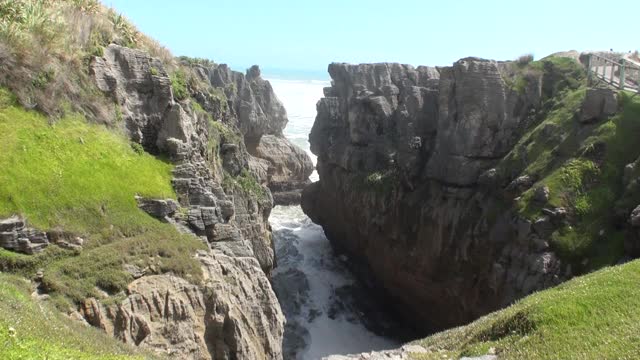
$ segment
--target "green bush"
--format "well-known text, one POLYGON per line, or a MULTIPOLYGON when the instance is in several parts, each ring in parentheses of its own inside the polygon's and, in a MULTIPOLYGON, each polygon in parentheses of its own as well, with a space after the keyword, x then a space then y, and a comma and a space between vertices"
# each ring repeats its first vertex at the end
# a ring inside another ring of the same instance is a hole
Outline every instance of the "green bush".
POLYGON ((517 58, 516 63, 518 66, 522 67, 527 65, 533 62, 534 58, 533 54, 524 54, 526 55, 521 55, 521 56, 517 58))
POLYGON ((184 71, 180 69, 178 69, 170 75, 170 78, 173 91, 174 98, 177 100, 185 100, 189 96, 186 81, 186 77, 184 71))

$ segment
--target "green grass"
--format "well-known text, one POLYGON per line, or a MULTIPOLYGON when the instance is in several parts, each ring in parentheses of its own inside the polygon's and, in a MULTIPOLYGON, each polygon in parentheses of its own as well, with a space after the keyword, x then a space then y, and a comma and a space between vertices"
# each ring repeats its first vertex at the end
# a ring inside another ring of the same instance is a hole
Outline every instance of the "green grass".
POLYGON ((181 69, 177 69, 177 70, 170 74, 170 78, 173 91, 174 98, 178 100, 182 100, 186 99, 189 95, 187 87, 187 84, 185 72, 181 69))
POLYGON ((155 221, 136 209, 135 195, 166 198, 175 196, 170 184, 172 166, 156 159, 147 154, 134 151, 126 140, 99 126, 87 124, 82 117, 67 117, 50 126, 46 118, 34 112, 28 112, 16 107, 0 109, 0 131, 3 135, 3 140, 0 144, 0 181, 3 185, 0 189, 0 216, 20 213, 27 217, 34 226, 45 229, 61 225, 66 231, 98 233, 104 231, 126 234, 139 233, 155 225, 155 221))
MULTIPOLYGON (((550 113, 549 117, 520 142, 507 158, 511 163, 526 162, 525 172, 541 180, 536 184, 549 186, 551 195, 548 205, 565 207, 570 211, 572 226, 559 229, 552 235, 551 244, 555 251, 565 260, 576 265, 586 258, 590 261, 588 269, 594 269, 616 261, 623 255, 623 236, 615 226, 613 206, 620 209, 619 213, 629 213, 640 201, 640 192, 626 193, 623 182, 624 166, 638 159, 640 151, 635 145, 640 135, 640 98, 627 93, 620 93, 622 111, 611 119, 594 125, 583 125, 578 123, 573 116, 584 96, 584 90, 577 90, 565 96, 558 108, 550 113), (563 134, 561 138, 553 139, 545 136, 542 129, 550 125, 556 126, 556 131, 563 134), (604 231, 605 237, 599 234, 604 231)), ((541 215, 541 205, 532 201, 535 186, 525 193, 518 202, 520 214, 532 220, 541 215)))
POLYGON ((484 355, 493 347, 499 359, 636 359, 640 351, 640 312, 636 310, 640 305, 640 260, 625 265, 612 267, 572 280, 557 287, 534 294, 505 309, 483 317, 468 325, 439 333, 417 342, 430 350, 430 354, 414 355, 414 359, 432 359, 453 358, 484 355))
POLYGON ((50 292, 62 294, 71 301, 76 303, 90 296, 101 297, 98 289, 114 294, 125 291, 127 284, 134 280, 131 275, 123 271, 122 264, 133 264, 142 269, 148 268, 147 274, 160 273, 172 273, 198 284, 202 279, 199 263, 193 259, 193 255, 197 249, 206 249, 205 245, 199 240, 191 236, 177 234, 171 225, 162 224, 159 228, 137 236, 120 239, 108 244, 87 250, 78 255, 65 258, 60 261, 49 261, 49 265, 45 267, 44 285, 50 292))
POLYGON ((227 191, 233 192, 239 190, 247 194, 254 194, 259 201, 265 200, 268 196, 268 190, 258 183, 258 182, 254 175, 250 173, 244 168, 241 173, 235 177, 230 175, 225 170, 222 187, 227 191))
POLYGON ((118 341, 109 337, 97 329, 81 325, 57 312, 46 302, 37 302, 31 298, 28 283, 14 275, 0 274, 0 358, 9 360, 28 359, 102 359, 106 360, 125 359, 150 359, 152 355, 141 352, 118 341))
POLYGON ((45 273, 44 284, 52 293, 76 302, 90 296, 99 296, 98 288, 114 294, 124 290, 133 278, 121 268, 126 263, 150 268, 151 273, 175 273, 196 283, 200 281, 201 273, 198 262, 192 257, 196 250, 205 248, 199 239, 180 234, 169 224, 162 223, 137 208, 135 195, 159 198, 175 197, 171 184, 171 165, 133 148, 124 136, 118 135, 101 126, 89 124, 78 116, 64 118, 52 125, 40 114, 13 106, 10 95, 5 91, 0 95, 0 125, 3 141, 0 145, 0 184, 0 216, 19 214, 25 217, 30 225, 43 230, 58 228, 86 239, 83 252, 67 251, 52 245, 37 256, 27 256, 0 249, 0 270, 13 271, 29 278, 41 267, 45 273))

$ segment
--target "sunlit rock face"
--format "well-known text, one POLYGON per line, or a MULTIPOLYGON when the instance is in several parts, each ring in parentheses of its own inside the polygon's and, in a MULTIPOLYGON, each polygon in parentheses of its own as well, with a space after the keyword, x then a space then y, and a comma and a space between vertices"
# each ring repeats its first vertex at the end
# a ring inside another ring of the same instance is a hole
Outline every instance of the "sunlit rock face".
POLYGON ((148 152, 165 156, 174 164, 172 185, 179 201, 137 198, 139 207, 160 220, 174 224, 181 231, 200 238, 209 249, 198 253, 204 280, 200 283, 170 275, 156 275, 127 263, 123 266, 136 280, 130 284, 125 298, 108 305, 96 299, 87 299, 79 311, 86 321, 123 341, 164 354, 186 359, 282 359, 282 344, 285 320, 269 281, 275 262, 274 245, 268 220, 273 204, 273 197, 266 187, 273 176, 280 174, 278 181, 288 181, 290 177, 301 176, 308 157, 301 157, 296 146, 282 147, 279 153, 270 152, 270 156, 278 156, 280 173, 271 170, 272 163, 266 164, 266 173, 271 177, 263 178, 251 164, 254 158, 247 150, 246 141, 267 134, 282 136, 282 129, 286 123, 286 112, 275 96, 268 82, 261 79, 257 67, 250 69, 246 77, 221 65, 208 69, 195 69, 212 92, 222 91, 207 74, 222 72, 237 79, 238 86, 229 88, 229 101, 216 101, 201 94, 192 94, 193 99, 175 100, 170 79, 161 62, 142 51, 111 45, 105 49, 104 57, 93 58, 91 72, 100 90, 115 101, 121 110, 125 133, 148 152), (242 186, 233 181, 223 188, 225 177, 236 178, 240 176, 247 181, 254 176, 253 187, 242 186), (212 139, 212 122, 220 122, 225 135, 212 139), (192 101, 198 101, 204 110, 196 111, 192 101))

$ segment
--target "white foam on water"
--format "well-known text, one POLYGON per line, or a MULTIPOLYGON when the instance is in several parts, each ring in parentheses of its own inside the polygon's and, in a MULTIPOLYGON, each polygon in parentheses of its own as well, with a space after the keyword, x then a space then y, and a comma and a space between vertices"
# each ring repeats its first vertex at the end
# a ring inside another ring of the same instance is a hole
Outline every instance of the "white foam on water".
MULTIPOLYGON (((303 305, 303 310, 296 320, 309 331, 308 347, 297 357, 301 360, 316 360, 331 354, 349 354, 393 348, 399 346, 395 341, 378 336, 367 330, 363 324, 353 320, 356 316, 345 314, 330 317, 329 310, 334 289, 341 286, 353 284, 356 280, 347 268, 335 256, 321 227, 315 224, 304 214, 299 206, 276 206, 271 213, 270 222, 275 233, 286 228, 294 235, 294 239, 288 238, 278 239, 276 235, 276 241, 291 241, 300 254, 295 262, 289 262, 276 268, 274 275, 293 269, 303 272, 309 283, 309 301, 303 305), (317 316, 310 319, 307 315, 313 310, 318 312, 317 316)), ((300 81, 269 79, 277 95, 287 110, 289 122, 284 132, 285 136, 308 152, 315 164, 317 159, 310 151, 308 136, 316 116, 316 103, 323 95, 323 88, 331 84, 327 81, 300 81)), ((309 177, 313 181, 319 180, 316 171, 309 177)))
MULTIPOLYGON (((305 275, 309 284, 309 301, 303 306, 302 315, 295 319, 303 325, 309 332, 310 341, 307 347, 298 357, 302 360, 316 360, 331 354, 349 354, 395 348, 399 345, 394 341, 374 334, 367 330, 362 323, 346 320, 354 317, 346 314, 330 317, 331 298, 336 288, 353 284, 356 280, 343 263, 335 257, 321 227, 315 224, 304 214, 299 206, 278 206, 273 209, 270 219, 274 232, 284 229, 290 229, 298 241, 294 241, 295 247, 302 256, 298 262, 280 266, 274 271, 274 277, 279 273, 283 273, 292 268, 302 271, 305 275), (320 315, 309 321, 307 316, 314 308, 320 315)), ((286 241, 288 239, 279 239, 275 240, 286 241)))

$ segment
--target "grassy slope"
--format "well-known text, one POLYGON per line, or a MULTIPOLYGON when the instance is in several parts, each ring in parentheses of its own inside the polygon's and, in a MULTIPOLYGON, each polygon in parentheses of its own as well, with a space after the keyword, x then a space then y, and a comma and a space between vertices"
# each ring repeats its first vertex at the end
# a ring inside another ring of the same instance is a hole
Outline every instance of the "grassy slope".
POLYGON ((594 269, 613 263, 623 255, 624 232, 616 226, 617 222, 614 204, 620 204, 620 213, 628 213, 640 200, 639 194, 626 194, 623 179, 625 165, 632 163, 640 156, 640 148, 634 146, 640 133, 640 97, 620 92, 622 111, 611 119, 592 125, 581 125, 573 118, 585 94, 584 88, 565 94, 558 106, 544 122, 523 139, 510 156, 515 157, 526 157, 529 161, 525 172, 539 179, 537 185, 523 195, 518 204, 521 214, 533 219, 541 215, 540 206, 531 201, 536 186, 548 186, 551 192, 550 205, 569 209, 572 227, 561 228, 553 234, 551 246, 566 260, 576 266, 586 258, 590 264, 584 270, 594 269), (554 131, 562 137, 550 137, 544 133, 544 126, 554 126, 554 131))
POLYGON ((179 234, 171 225, 162 223, 138 209, 134 198, 135 194, 163 198, 175 196, 170 185, 171 166, 145 153, 137 153, 124 137, 114 134, 104 127, 90 124, 78 117, 67 117, 50 125, 45 117, 12 105, 11 96, 4 90, 0 100, 0 131, 4 139, 0 146, 0 184, 0 217, 18 213, 26 217, 30 224, 44 230, 59 227, 86 238, 85 249, 78 253, 51 246, 38 256, 27 256, 0 249, 0 267, 30 277, 40 268, 44 269, 44 283, 59 304, 66 308, 65 298, 77 302, 89 296, 99 296, 98 288, 113 294, 125 289, 132 277, 121 268, 124 263, 136 264, 142 268, 149 266, 152 272, 173 272, 197 283, 201 275, 199 266, 192 254, 204 245, 195 238, 179 234))
POLYGON ((151 358, 150 354, 144 354, 109 337, 100 331, 90 327, 83 326, 65 317, 45 303, 33 301, 29 293, 29 284, 15 275, 0 274, 0 358, 9 360, 28 359, 137 359, 151 358))
POLYGON ((585 276, 576 278, 557 287, 534 294, 505 309, 483 317, 469 325, 439 333, 417 342, 432 351, 430 354, 414 355, 414 359, 432 359, 453 358, 460 356, 477 356, 487 354, 492 347, 500 359, 636 359, 640 353, 640 291, 640 260, 620 266, 610 267, 585 276))
MULTIPOLYGON (((619 93, 621 112, 613 118, 593 124, 580 124, 576 117, 586 93, 585 74, 580 65, 568 58, 547 58, 519 69, 520 73, 528 74, 540 72, 555 80, 553 88, 543 89, 547 97, 535 125, 527 132, 499 165, 497 169, 509 179, 526 173, 538 182, 517 201, 517 210, 522 216, 534 220, 543 215, 539 204, 532 201, 534 190, 539 186, 549 186, 551 195, 549 205, 567 208, 569 225, 559 229, 552 235, 551 245, 565 262, 572 264, 574 271, 590 271, 616 262, 623 256, 624 228, 625 217, 640 201, 640 191, 627 191, 623 179, 625 165, 632 163, 640 156, 640 148, 634 146, 640 133, 640 97, 629 93, 619 93)), ((516 84, 523 79, 522 75, 515 74, 516 84)))
POLYGON ((138 233, 156 225, 154 221, 141 212, 133 212, 137 207, 133 195, 164 197, 176 197, 170 184, 171 166, 143 153, 137 154, 126 141, 103 128, 90 125, 81 117, 67 117, 49 127, 46 118, 16 107, 8 107, 0 111, 0 131, 3 135, 3 140, 0 144, 0 166, 3 170, 0 174, 0 181, 4 185, 0 190, 0 214, 22 213, 28 217, 31 224, 39 228, 63 227, 66 231, 98 233, 103 232, 138 233), (118 228, 110 229, 110 224, 115 224, 118 228))

